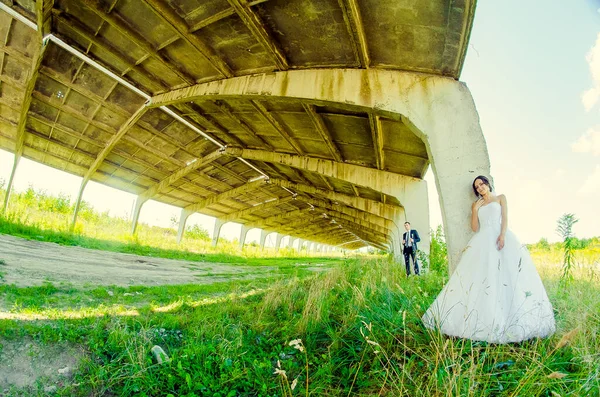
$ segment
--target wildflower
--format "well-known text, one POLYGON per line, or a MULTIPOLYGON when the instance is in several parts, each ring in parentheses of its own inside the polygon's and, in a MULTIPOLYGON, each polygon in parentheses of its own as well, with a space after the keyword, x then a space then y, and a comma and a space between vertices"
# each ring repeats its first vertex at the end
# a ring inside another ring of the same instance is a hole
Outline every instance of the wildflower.
POLYGON ((281 365, 279 360, 277 360, 277 368, 275 368, 275 370, 273 374, 279 375, 286 379, 287 379, 287 376, 286 371, 281 369, 281 365))
POLYGON ((300 352, 304 352, 304 348, 301 339, 296 339, 289 342, 289 346, 291 346, 296 349, 300 351, 300 352))

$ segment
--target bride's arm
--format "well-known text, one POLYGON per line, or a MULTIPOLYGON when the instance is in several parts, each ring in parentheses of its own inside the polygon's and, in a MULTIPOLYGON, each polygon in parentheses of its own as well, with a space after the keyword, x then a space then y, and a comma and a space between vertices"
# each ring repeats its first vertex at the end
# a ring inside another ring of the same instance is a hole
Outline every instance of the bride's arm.
POLYGON ((507 205, 507 200, 504 194, 498 196, 502 211, 501 212, 501 231, 498 237, 497 241, 498 249, 502 249, 504 245, 504 240, 507 229, 507 214, 508 210, 507 205))
POLYGON ((477 232, 479 228, 478 214, 478 210, 482 203, 483 203, 483 199, 480 199, 475 202, 472 205, 472 206, 471 227, 474 232, 477 232))

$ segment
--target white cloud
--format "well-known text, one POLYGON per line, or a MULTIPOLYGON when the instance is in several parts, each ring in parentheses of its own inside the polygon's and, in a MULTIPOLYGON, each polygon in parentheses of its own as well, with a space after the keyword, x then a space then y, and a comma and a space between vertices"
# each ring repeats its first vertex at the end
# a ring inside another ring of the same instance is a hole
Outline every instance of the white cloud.
POLYGON ((593 86, 582 94, 582 102, 586 110, 587 111, 591 110, 598 101, 600 97, 600 34, 599 32, 595 44, 586 55, 586 59, 588 63, 592 77, 592 82, 593 86))
POLYGON ((594 171, 590 174, 581 187, 577 193, 582 196, 585 195, 600 193, 600 165, 597 165, 594 171))
POLYGON ((591 153, 595 156, 600 156, 600 126, 596 126, 595 128, 589 128, 586 133, 580 136, 578 140, 571 144, 572 151, 579 153, 591 153))
POLYGON ((600 96, 600 90, 597 86, 586 91, 582 94, 582 102, 586 111, 587 111, 591 110, 593 106, 597 103, 598 99, 600 96))

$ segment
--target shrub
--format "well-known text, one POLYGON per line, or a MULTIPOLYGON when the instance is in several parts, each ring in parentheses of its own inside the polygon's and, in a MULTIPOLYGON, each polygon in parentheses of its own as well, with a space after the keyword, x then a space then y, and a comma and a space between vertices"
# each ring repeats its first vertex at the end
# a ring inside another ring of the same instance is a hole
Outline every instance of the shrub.
POLYGON ((431 230, 431 234, 430 255, 429 259, 430 261, 430 271, 444 272, 448 270, 448 266, 447 247, 443 230, 442 226, 439 224, 436 230, 431 230))
POLYGON ((196 224, 193 225, 186 228, 186 234, 187 238, 199 240, 208 241, 210 240, 209 234, 207 230, 203 228, 196 224))

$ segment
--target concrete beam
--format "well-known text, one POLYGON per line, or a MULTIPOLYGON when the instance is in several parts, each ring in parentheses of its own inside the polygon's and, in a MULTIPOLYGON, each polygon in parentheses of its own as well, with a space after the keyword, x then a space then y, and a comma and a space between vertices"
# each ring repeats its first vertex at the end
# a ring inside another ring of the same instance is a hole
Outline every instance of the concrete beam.
POLYGON ((304 108, 314 125, 321 137, 324 141, 330 152, 335 161, 339 162, 343 162, 344 160, 337 146, 334 142, 330 133, 321 116, 317 112, 315 106, 307 104, 303 104, 304 108))
MULTIPOLYGON (((278 99, 299 101, 316 105, 329 103, 355 111, 359 109, 402 122, 410 128, 425 144, 434 174, 447 238, 450 267, 451 271, 472 234, 469 223, 470 206, 474 199, 471 188, 472 181, 479 174, 490 175, 490 164, 486 144, 479 123, 479 119, 471 93, 464 84, 451 78, 417 73, 379 69, 312 69, 250 75, 195 85, 158 95, 153 98, 153 106, 160 106, 174 103, 187 102, 200 98, 204 100, 234 99, 253 100, 278 99)), ((348 181, 359 186, 365 186, 400 199, 403 206, 408 209, 410 205, 402 200, 403 195, 410 194, 414 191, 409 185, 415 182, 380 170, 368 173, 360 171, 362 167, 340 164, 335 167, 325 160, 298 160, 287 164, 300 169, 310 169, 330 177, 348 181)), ((283 164, 292 159, 279 158, 280 154, 271 154, 270 158, 261 155, 262 160, 283 164)), ((420 231, 429 230, 429 224, 413 225, 420 231)))
POLYGON ((284 165, 301 170, 318 173, 330 177, 397 197, 402 205, 402 191, 404 186, 408 184, 423 182, 420 179, 380 170, 346 163, 342 163, 315 157, 304 156, 300 156, 263 150, 249 149, 244 149, 232 147, 228 147, 224 149, 226 154, 233 157, 240 157, 249 160, 255 160, 284 165))
POLYGON ((300 209, 280 214, 265 218, 259 221, 254 221, 245 223, 245 225, 252 225, 253 228, 261 228, 269 225, 270 223, 275 222, 289 218, 294 217, 307 211, 311 211, 311 208, 307 208, 305 209, 300 209))
POLYGON ((252 214, 253 212, 260 211, 275 207, 284 204, 293 200, 292 196, 274 200, 262 203, 243 210, 237 211, 233 213, 227 215, 219 218, 227 222, 239 220, 245 216, 252 214))
POLYGON ((71 224, 71 231, 74 228, 80 207, 80 204, 85 187, 91 178, 101 165, 106 158, 125 134, 141 119, 148 109, 146 104, 142 106, 121 126, 116 134, 112 136, 106 145, 98 155, 83 177, 75 204, 73 216, 71 224))
POLYGON ((37 27, 38 27, 37 31, 40 38, 41 39, 51 32, 52 22, 52 10, 54 6, 54 0, 36 0, 35 8, 36 8, 37 27))
POLYGON ((296 140, 292 137, 287 128, 274 117, 265 107, 260 101, 249 101, 252 105, 267 121, 288 143, 296 152, 299 155, 304 155, 304 152, 296 140))
POLYGON ((266 185, 266 179, 263 179, 251 182, 250 182, 236 188, 231 189, 221 193, 210 196, 196 203, 184 207, 188 210, 192 212, 197 212, 209 206, 224 200, 229 199, 241 194, 258 189, 266 185))
POLYGON ((186 42, 200 52, 223 77, 232 77, 234 74, 228 64, 209 46, 200 39, 200 36, 189 33, 188 23, 168 5, 164 2, 156 0, 144 0, 151 8, 155 14, 173 28, 178 34, 181 39, 186 42))
MULTIPOLYGON (((140 195, 145 201, 158 194, 163 192, 171 185, 188 174, 206 166, 222 156, 224 153, 224 149, 218 149, 208 155, 189 163, 183 168, 170 175, 158 183, 153 185, 140 195)), ((190 209, 187 206, 186 209, 190 209)))
POLYGON ((387 219, 393 219, 397 217, 400 211, 402 211, 402 207, 393 205, 382 204, 381 202, 369 199, 352 196, 332 191, 321 189, 303 184, 298 184, 284 180, 271 178, 269 183, 296 191, 324 197, 335 202, 339 202, 351 207, 370 213, 376 214, 387 219))
POLYGON ((397 217, 403 217, 404 211, 399 212, 396 218, 390 219, 384 218, 377 215, 341 205, 333 205, 324 200, 307 198, 300 195, 298 199, 308 204, 340 213, 373 225, 379 227, 384 228, 391 231, 397 229, 401 224, 397 225, 396 222, 397 217))
POLYGON ((365 32, 357 0, 338 0, 338 3, 342 11, 347 28, 353 44, 355 55, 360 67, 364 68, 368 68, 370 64, 370 59, 365 32))
POLYGON ((255 132, 252 127, 243 120, 236 115, 231 107, 226 103, 222 101, 215 101, 214 104, 220 111, 226 115, 231 119, 248 134, 261 143, 261 145, 265 147, 269 150, 274 150, 273 146, 271 145, 255 132))
POLYGON ((132 30, 126 21, 121 17, 115 13, 105 13, 100 7, 100 3, 96 0, 80 0, 87 8, 128 39, 148 53, 149 55, 174 73, 187 84, 193 84, 196 80, 184 71, 180 70, 171 63, 169 59, 150 44, 139 32, 132 30))
POLYGON ((376 115, 372 112, 369 113, 369 118, 371 133, 374 149, 377 165, 378 170, 385 170, 385 157, 383 149, 383 129, 381 123, 380 117, 376 115))
POLYGON ((253 11, 245 0, 228 0, 228 2, 255 38, 264 48, 272 58, 278 69, 282 70, 286 70, 289 68, 287 59, 283 51, 275 40, 270 35, 257 13, 253 11))

